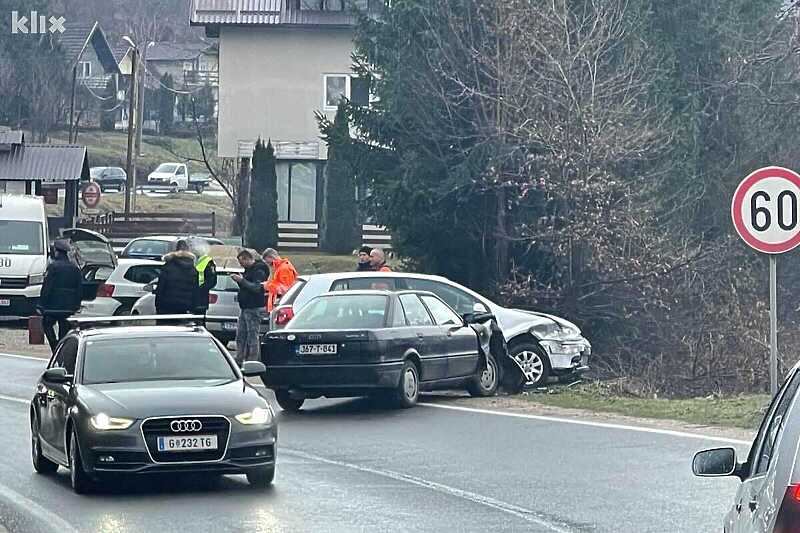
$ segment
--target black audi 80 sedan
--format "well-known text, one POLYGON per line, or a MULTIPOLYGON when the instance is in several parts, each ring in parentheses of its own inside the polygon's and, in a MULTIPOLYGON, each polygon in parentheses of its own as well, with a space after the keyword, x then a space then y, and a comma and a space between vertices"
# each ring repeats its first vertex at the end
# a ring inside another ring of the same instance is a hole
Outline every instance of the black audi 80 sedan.
POLYGON ((264 384, 274 390, 278 404, 287 411, 298 411, 306 398, 329 397, 384 396, 402 409, 414 406, 421 390, 466 388, 473 396, 495 395, 500 377, 498 364, 490 350, 481 350, 481 324, 470 324, 432 292, 404 291, 397 292, 368 290, 332 292, 316 297, 298 312, 285 329, 267 334, 262 345, 262 358, 267 368, 264 384))
POLYGON ((253 486, 268 486, 274 479, 277 441, 277 427, 270 405, 244 378, 264 373, 264 365, 256 361, 245 363, 240 370, 226 349, 202 327, 193 325, 93 327, 84 318, 61 342, 38 382, 30 410, 32 460, 35 471, 45 474, 54 473, 60 465, 69 469, 72 487, 78 493, 91 492, 110 476, 122 474, 177 473, 199 473, 211 475, 244 474, 253 486))

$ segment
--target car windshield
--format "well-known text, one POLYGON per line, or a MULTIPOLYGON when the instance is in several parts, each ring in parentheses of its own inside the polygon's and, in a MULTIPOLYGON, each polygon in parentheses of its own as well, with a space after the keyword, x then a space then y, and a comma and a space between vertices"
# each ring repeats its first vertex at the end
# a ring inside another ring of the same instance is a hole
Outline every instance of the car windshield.
POLYGON ((119 168, 111 168, 106 174, 107 176, 112 177, 124 177, 125 175, 123 169, 119 168))
POLYGON ((170 252, 170 243, 166 241, 156 240, 150 240, 145 239, 134 241, 130 244, 125 253, 130 256, 162 256, 170 252))
POLYGON ((92 178, 96 178, 100 176, 103 173, 104 167, 94 167, 90 169, 90 177, 92 178))
POLYGON ((175 380, 236 380, 236 374, 226 358, 216 344, 210 338, 181 336, 172 338, 166 337, 157 337, 129 338, 88 341, 85 350, 83 368, 83 384, 175 380))
POLYGON ((155 172, 164 173, 174 173, 177 169, 178 165, 174 164, 161 164, 156 170, 155 172))
POLYGON ((388 296, 379 295, 349 294, 351 295, 320 296, 304 307, 286 327, 293 329, 365 329, 385 327, 388 296))
POLYGON ((44 251, 42 224, 38 222, 0 220, 0 254, 25 255, 42 255, 44 251))

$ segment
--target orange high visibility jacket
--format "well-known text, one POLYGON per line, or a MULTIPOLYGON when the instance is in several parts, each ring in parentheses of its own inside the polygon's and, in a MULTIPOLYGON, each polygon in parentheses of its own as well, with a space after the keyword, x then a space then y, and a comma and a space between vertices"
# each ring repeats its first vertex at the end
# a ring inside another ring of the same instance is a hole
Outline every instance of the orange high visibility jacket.
POLYGON ((265 291, 268 295, 266 308, 267 312, 271 312, 274 307, 275 300, 286 293, 297 280, 298 274, 296 270, 289 260, 283 258, 272 261, 272 274, 268 280, 263 283, 265 291))

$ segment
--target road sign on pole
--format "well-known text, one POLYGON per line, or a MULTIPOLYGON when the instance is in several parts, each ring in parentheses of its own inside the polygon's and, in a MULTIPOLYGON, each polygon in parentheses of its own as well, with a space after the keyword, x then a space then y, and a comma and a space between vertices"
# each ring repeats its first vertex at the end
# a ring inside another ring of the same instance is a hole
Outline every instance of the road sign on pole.
POLYGON ((89 208, 95 208, 99 204, 101 197, 101 189, 97 183, 93 182, 89 182, 83 187, 82 194, 82 198, 85 205, 89 208))
POLYGON ((752 173, 743 180, 737 188, 732 201, 731 213, 734 226, 740 237, 750 246, 760 252, 770 254, 769 262, 770 268, 770 358, 769 362, 770 388, 773 395, 777 392, 777 255, 791 250, 800 245, 800 175, 793 171, 782 167, 765 167, 752 173))

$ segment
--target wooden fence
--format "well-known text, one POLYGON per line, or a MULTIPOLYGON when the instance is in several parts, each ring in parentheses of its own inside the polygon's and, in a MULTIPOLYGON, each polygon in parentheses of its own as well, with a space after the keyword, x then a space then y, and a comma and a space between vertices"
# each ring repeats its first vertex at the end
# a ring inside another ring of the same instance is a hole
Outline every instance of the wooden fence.
POLYGON ((79 227, 95 231, 104 235, 110 240, 115 247, 123 246, 132 239, 148 235, 187 235, 216 236, 216 216, 215 212, 207 213, 133 213, 129 214, 111 212, 80 220, 79 227))

